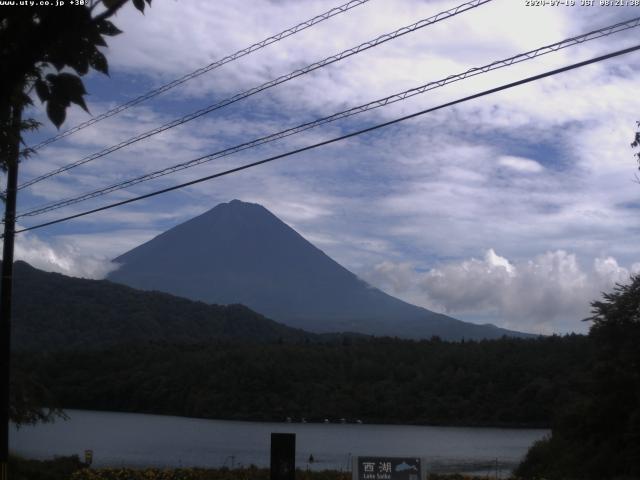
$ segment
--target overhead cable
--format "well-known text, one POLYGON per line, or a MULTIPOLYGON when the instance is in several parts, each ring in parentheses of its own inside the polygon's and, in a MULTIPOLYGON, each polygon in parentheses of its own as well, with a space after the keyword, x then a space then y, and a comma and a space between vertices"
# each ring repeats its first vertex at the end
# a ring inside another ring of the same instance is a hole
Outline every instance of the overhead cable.
POLYGON ((14 233, 21 233, 57 224, 88 215, 145 199, 217 178, 225 176, 283 158, 314 149, 386 127, 448 107, 452 106, 495 93, 575 69, 636 51, 640 49, 640 44, 632 47, 620 50, 604 55, 532 76, 513 82, 489 89, 484 91, 401 117, 380 124, 327 140, 303 147, 237 167, 149 193, 136 197, 109 204, 104 206, 39 224, 18 230, 14 233))
POLYGON ((71 128, 47 139, 29 148, 33 150, 37 150, 112 116, 174 88, 201 75, 286 38, 310 27, 365 3, 371 0, 352 0, 344 4, 333 8, 323 13, 258 42, 220 59, 150 91, 71 128))
POLYGON ((407 90, 309 122, 203 156, 123 181, 83 194, 37 207, 18 214, 16 218, 39 215, 97 197, 147 181, 208 162, 287 137, 334 121, 355 115, 397 102, 458 81, 525 61, 569 47, 636 27, 640 25, 640 17, 635 18, 570 38, 504 59, 495 61, 480 67, 475 67, 460 73, 407 90))
POLYGON ((385 34, 317 62, 313 63, 282 76, 198 110, 153 129, 138 135, 112 146, 27 181, 18 186, 18 189, 22 189, 46 179, 97 159, 157 134, 181 125, 248 97, 306 74, 402 36, 438 22, 475 8, 493 0, 473 0, 456 7, 419 21, 411 25, 403 27, 393 32, 385 34))

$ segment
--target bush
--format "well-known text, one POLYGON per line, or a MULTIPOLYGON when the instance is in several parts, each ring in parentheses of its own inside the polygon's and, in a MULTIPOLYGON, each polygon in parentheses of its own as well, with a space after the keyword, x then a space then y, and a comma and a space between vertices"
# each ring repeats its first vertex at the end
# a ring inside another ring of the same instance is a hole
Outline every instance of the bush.
POLYGON ((51 460, 46 460, 42 461, 25 459, 18 456, 12 455, 9 459, 9 463, 8 467, 9 475, 12 480, 68 480, 75 473, 88 466, 80 461, 77 455, 65 457, 56 457, 51 460))

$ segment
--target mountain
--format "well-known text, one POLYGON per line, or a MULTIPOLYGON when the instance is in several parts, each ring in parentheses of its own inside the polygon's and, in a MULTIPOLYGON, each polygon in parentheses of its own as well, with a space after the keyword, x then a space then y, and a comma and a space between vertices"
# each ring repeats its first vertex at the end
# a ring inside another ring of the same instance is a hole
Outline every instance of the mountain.
POLYGON ((315 335, 276 323, 242 305, 212 305, 194 301, 159 292, 144 292, 111 282, 73 278, 59 274, 40 271, 23 262, 15 262, 12 333, 13 349, 20 351, 48 351, 104 348, 124 344, 145 344, 151 342, 168 342, 174 344, 196 344, 233 340, 268 342, 286 341, 291 342, 316 341, 315 335))
POLYGON ((371 286, 333 260, 262 206, 235 200, 220 205, 167 231, 115 259, 121 267, 110 274, 109 279, 138 289, 163 291, 179 296, 216 304, 241 304, 290 326, 316 332, 354 332, 410 338, 427 338, 436 335, 444 339, 480 339, 497 338, 504 335, 521 336, 526 334, 501 329, 493 325, 479 325, 465 322, 406 303, 371 286))

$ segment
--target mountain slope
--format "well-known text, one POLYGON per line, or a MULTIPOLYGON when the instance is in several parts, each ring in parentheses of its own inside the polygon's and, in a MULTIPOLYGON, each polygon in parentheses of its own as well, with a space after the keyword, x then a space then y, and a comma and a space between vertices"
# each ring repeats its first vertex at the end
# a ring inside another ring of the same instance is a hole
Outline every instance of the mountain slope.
POLYGON ((298 342, 314 339, 314 335, 276 323, 241 305, 218 306, 189 300, 158 292, 143 292, 107 281, 86 280, 38 270, 23 262, 16 262, 15 268, 12 333, 13 347, 17 350, 42 351, 92 349, 132 343, 165 342, 176 344, 205 343, 222 340, 236 340, 265 342, 282 340, 298 342))
POLYGON ((316 332, 350 331, 378 335, 389 335, 408 338, 423 338, 437 335, 445 339, 470 339, 495 338, 505 335, 523 335, 488 325, 479 325, 463 322, 404 302, 370 286, 319 250, 262 206, 234 200, 217 206, 205 213, 171 229, 115 259, 122 266, 108 276, 110 280, 145 290, 158 290, 201 301, 220 304, 240 303, 288 325, 316 332))

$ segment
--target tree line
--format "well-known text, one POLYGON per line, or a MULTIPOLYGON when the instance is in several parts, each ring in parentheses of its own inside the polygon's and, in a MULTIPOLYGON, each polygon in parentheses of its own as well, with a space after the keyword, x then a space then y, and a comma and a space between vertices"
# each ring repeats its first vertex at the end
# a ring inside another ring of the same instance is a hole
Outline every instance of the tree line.
POLYGON ((551 425, 559 407, 578 401, 585 394, 588 370, 593 361, 593 352, 588 338, 577 335, 531 339, 503 339, 486 341, 444 342, 437 339, 414 341, 389 338, 345 338, 324 343, 288 343, 279 339, 271 343, 223 342, 195 345, 158 343, 123 346, 91 351, 84 350, 19 354, 14 363, 36 376, 58 407, 163 414, 222 419, 282 421, 289 417, 296 421, 316 421, 346 419, 350 421, 444 425, 509 426, 546 427, 551 425))
POLYGON ((526 478, 545 478, 551 480, 589 479, 596 480, 609 479, 632 480, 640 477, 640 276, 632 277, 630 284, 617 286, 612 293, 605 294, 603 300, 592 302, 593 311, 592 324, 589 334, 593 354, 589 366, 585 395, 567 404, 554 421, 551 437, 535 444, 518 470, 519 475, 526 478))

